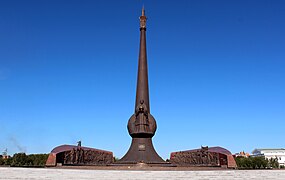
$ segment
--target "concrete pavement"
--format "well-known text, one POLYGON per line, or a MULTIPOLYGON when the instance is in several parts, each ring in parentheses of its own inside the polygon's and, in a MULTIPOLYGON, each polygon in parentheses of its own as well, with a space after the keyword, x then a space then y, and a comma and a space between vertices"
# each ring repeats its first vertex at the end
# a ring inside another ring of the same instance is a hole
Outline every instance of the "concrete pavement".
POLYGON ((0 180, 17 180, 21 179, 30 180, 92 180, 96 179, 105 180, 141 180, 145 179, 152 180, 163 180, 180 179, 187 180, 185 179, 197 180, 207 179, 219 180, 217 179, 226 180, 281 180, 285 180, 285 170, 229 170, 207 171, 139 171, 117 170, 97 170, 75 169, 61 169, 39 168, 16 168, 0 167, 0 180))

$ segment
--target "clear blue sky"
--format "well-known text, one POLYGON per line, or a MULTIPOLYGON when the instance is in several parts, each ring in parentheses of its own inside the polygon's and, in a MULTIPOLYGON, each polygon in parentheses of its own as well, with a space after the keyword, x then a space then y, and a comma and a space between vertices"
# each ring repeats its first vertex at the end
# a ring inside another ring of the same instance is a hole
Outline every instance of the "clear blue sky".
POLYGON ((150 97, 152 113, 157 121, 158 129, 153 139, 156 150, 164 158, 169 158, 170 152, 197 148, 203 145, 224 147, 235 153, 243 150, 251 152, 255 148, 284 148, 285 100, 285 0, 239 0, 233 1, 223 0, 167 1, 135 0, 77 1, 73 0, 65 1, 54 0, 38 1, 9 0, 0 2, 0 150, 7 148, 10 154, 21 151, 28 153, 48 153, 56 146, 63 144, 76 144, 77 140, 82 140, 82 145, 113 151, 115 156, 122 157, 130 146, 131 138, 127 131, 127 121, 134 111, 137 66, 139 42, 139 17, 143 3, 148 17, 147 28, 147 48, 148 52, 150 97))

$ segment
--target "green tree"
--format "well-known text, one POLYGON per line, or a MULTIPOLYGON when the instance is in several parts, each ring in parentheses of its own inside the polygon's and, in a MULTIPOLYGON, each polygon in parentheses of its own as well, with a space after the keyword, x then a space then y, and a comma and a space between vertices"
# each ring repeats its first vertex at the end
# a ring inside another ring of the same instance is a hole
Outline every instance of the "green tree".
POLYGON ((120 160, 120 158, 114 156, 114 162, 116 162, 120 160))
POLYGON ((267 167, 268 167, 268 160, 263 157, 237 157, 235 158, 237 165, 237 167, 240 169, 263 169, 267 167))
POLYGON ((268 166, 272 168, 279 168, 279 166, 278 159, 276 158, 270 158, 268 162, 268 166))
POLYGON ((4 161, 2 155, 0 155, 0 166, 4 164, 4 161))
POLYGON ((255 157, 251 158, 252 160, 253 169, 259 169, 267 167, 268 162, 265 158, 260 156, 261 157, 255 157))
POLYGON ((11 165, 12 166, 25 166, 27 162, 27 155, 24 153, 17 153, 13 155, 13 159, 11 165))
POLYGON ((10 158, 2 160, 4 161, 4 164, 2 165, 9 166, 10 166, 12 162, 13 158, 10 158))
POLYGON ((11 166, 15 166, 19 167, 22 166, 39 167, 44 167, 48 157, 48 154, 33 154, 27 155, 24 153, 17 153, 15 154, 14 154, 13 158, 10 164, 11 166))
POLYGON ((31 163, 29 163, 33 166, 45 166, 45 164, 49 155, 50 154, 32 154, 27 156, 29 157, 28 158, 31 163))

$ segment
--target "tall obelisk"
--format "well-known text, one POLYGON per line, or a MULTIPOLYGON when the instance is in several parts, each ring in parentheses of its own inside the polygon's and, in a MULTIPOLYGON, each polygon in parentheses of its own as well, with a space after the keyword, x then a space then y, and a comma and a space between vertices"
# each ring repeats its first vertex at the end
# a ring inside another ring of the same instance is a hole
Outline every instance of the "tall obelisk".
POLYGON ((154 118, 150 113, 149 93, 148 82, 148 68, 147 64, 146 41, 146 22, 147 18, 145 15, 145 11, 143 7, 142 14, 139 19, 140 19, 140 43, 139 56, 138 69, 137 84, 136 95, 135 112, 131 117, 128 122, 128 129, 129 133, 132 138, 132 142, 130 147, 128 151, 125 155, 118 163, 147 163, 151 164, 160 163, 166 163, 156 152, 153 146, 152 142, 152 138, 154 135, 157 127, 156 122, 154 118))

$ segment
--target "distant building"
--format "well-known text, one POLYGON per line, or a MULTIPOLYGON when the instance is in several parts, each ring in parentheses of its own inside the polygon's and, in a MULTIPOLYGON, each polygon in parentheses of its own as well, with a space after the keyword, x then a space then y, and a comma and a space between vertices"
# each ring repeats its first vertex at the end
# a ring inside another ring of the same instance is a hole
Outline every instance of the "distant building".
POLYGON ((12 157, 9 155, 4 155, 6 156, 1 155, 2 157, 2 159, 8 159, 12 157))
POLYGON ((234 153, 234 157, 246 157, 246 158, 250 156, 250 154, 243 151, 235 154, 234 153))
POLYGON ((8 156, 8 152, 7 148, 6 148, 1 156, 2 159, 8 159, 12 157, 9 155, 8 156))
POLYGON ((254 149, 252 153, 254 157, 255 156, 263 156, 267 159, 272 159, 270 158, 276 159, 274 158, 278 159, 279 166, 285 166, 285 149, 283 148, 279 148, 281 149, 254 149))
POLYGON ((7 159, 11 158, 11 156, 6 154, 4 155, 5 154, 1 155, 0 154, 0 158, 3 159, 7 159))

